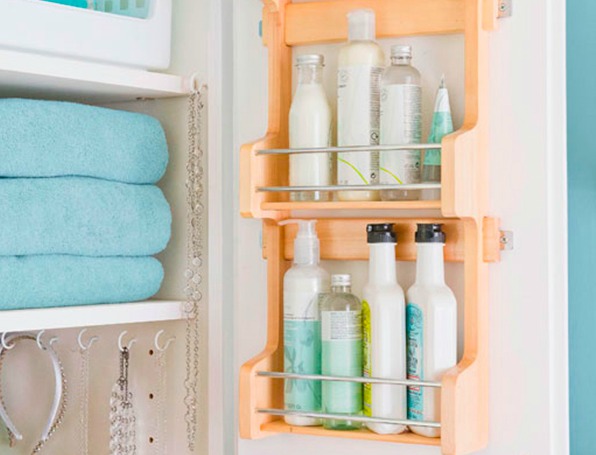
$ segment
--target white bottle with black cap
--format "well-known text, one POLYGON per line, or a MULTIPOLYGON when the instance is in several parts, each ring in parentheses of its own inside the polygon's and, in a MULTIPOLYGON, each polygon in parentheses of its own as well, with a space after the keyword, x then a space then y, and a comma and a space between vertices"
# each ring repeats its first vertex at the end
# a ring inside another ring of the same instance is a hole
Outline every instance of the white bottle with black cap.
MULTIPOLYGON (((443 375, 457 364, 457 306, 455 297, 451 289, 445 284, 443 252, 446 238, 440 224, 419 224, 416 234, 417 258, 416 281, 407 293, 407 350, 408 379, 440 382, 443 375)), ((408 392, 408 420, 440 421, 440 389, 409 387, 408 392)), ((413 432, 426 437, 440 437, 440 429, 416 426, 409 426, 413 432)))
MULTIPOLYGON (((364 376, 388 379, 404 379, 406 375, 405 318, 405 304, 404 293, 396 278, 396 260, 395 251, 397 240, 393 224, 376 224, 367 226, 368 241, 370 249, 368 282, 363 291, 363 334, 364 360, 363 364, 364 376)), ((406 389, 402 386, 379 384, 366 384, 364 388, 364 415, 371 417, 394 419, 405 419, 407 412, 406 389)), ((407 428, 403 425, 375 423, 368 423, 367 426, 370 430, 379 434, 399 434, 407 428)))
MULTIPOLYGON (((338 99, 337 103, 338 131, 338 146, 362 146, 379 144, 380 98, 380 78, 385 66, 384 52, 376 41, 376 25, 375 12, 370 9, 359 9, 350 12, 348 16, 349 42, 340 49, 338 60, 338 99)), ((337 185, 360 185, 379 184, 379 152, 366 151, 341 153, 337 157, 337 185)), ((356 200, 378 200, 378 191, 339 191, 338 198, 345 201, 356 200)))

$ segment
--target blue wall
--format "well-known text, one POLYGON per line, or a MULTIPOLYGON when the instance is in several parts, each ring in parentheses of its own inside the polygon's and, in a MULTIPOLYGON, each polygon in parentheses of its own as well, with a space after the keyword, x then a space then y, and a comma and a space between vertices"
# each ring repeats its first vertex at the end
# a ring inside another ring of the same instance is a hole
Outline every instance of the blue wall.
POLYGON ((570 361, 571 455, 596 455, 596 0, 567 0, 568 102, 568 135, 569 219, 569 233, 570 361))

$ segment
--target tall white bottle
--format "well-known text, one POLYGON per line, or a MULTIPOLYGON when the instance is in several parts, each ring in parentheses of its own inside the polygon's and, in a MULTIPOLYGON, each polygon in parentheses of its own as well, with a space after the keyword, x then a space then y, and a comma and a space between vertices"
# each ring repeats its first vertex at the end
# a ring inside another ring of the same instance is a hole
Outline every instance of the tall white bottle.
MULTIPOLYGON (((380 80, 385 64, 384 52, 375 40, 376 36, 375 15, 373 10, 361 9, 348 13, 349 31, 349 42, 340 50, 338 65, 338 146, 349 146, 378 145, 380 130, 380 80)), ((350 152, 338 154, 337 173, 337 185, 358 185, 379 184, 379 152, 350 152)), ((338 198, 343 201, 364 200, 377 200, 379 196, 378 191, 339 191, 338 198)))
MULTIPOLYGON (((298 85, 291 105, 289 121, 290 135, 290 148, 308 148, 327 147, 331 145, 330 139, 331 135, 332 113, 322 83, 322 75, 324 64, 324 59, 323 55, 302 55, 297 58, 298 76, 298 85)), ((332 168, 329 154, 292 154, 290 158, 290 171, 289 180, 291 186, 323 186, 332 184, 332 168)), ((291 192, 289 198, 293 201, 327 201, 330 193, 317 191, 313 192, 291 192)))
MULTIPOLYGON (((367 226, 368 241, 370 248, 369 271, 368 282, 364 288, 363 317, 364 373, 365 377, 375 377, 389 379, 404 379, 406 374, 405 319, 405 303, 404 294, 396 279, 396 264, 395 249, 397 241, 393 224, 376 224, 367 226)), ((407 411, 406 387, 380 384, 364 384, 364 414, 368 416, 395 419, 405 419, 407 411)), ((397 434, 405 431, 406 427, 399 425, 374 423, 366 425, 370 430, 380 434, 397 434)))
MULTIPOLYGON (((407 291, 407 321, 408 379, 440 382, 444 374, 456 365, 457 359, 457 307, 454 295, 450 288, 445 284, 443 251, 445 242, 445 237, 440 224, 419 224, 416 234, 417 254, 416 283, 407 291)), ((440 421, 440 389, 409 387, 408 392, 408 419, 413 420, 440 421)), ((415 426, 410 426, 410 430, 420 435, 428 437, 440 437, 440 429, 415 426)))
MULTIPOLYGON (((291 220, 281 224, 297 223, 299 228, 294 244, 294 263, 284 276, 283 302, 284 306, 284 371, 289 373, 310 374, 321 374, 321 326, 319 308, 319 298, 330 290, 330 276, 320 265, 320 249, 315 227, 316 221, 291 220)), ((321 412, 321 381, 301 380, 285 380, 285 410, 308 412, 321 412)), ((288 424, 300 426, 320 425, 322 420, 297 416, 286 416, 285 420, 288 424)))

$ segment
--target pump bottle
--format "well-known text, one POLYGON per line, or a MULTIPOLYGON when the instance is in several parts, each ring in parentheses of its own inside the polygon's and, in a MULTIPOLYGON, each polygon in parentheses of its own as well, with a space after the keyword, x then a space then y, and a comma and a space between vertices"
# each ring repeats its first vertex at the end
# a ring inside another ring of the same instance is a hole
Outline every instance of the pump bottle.
MULTIPOLYGON (((316 221, 292 220, 279 224, 297 223, 299 227, 294 243, 294 265, 285 273, 283 294, 284 314, 284 371, 288 373, 307 374, 321 374, 321 330, 319 301, 323 293, 329 292, 330 282, 329 274, 320 265, 320 248, 315 226, 316 221)), ((303 380, 286 380, 284 397, 286 410, 304 412, 321 412, 321 381, 303 380)), ((285 416, 286 423, 298 426, 313 426, 322 424, 320 419, 295 416, 285 416)))
MULTIPOLYGON (((457 364, 457 310, 455 297, 450 288, 445 284, 443 251, 445 242, 445 236, 440 224, 419 224, 416 234, 417 252, 416 281, 407 293, 407 377, 411 380, 440 382, 444 374, 457 364)), ((408 420, 440 421, 440 389, 409 387, 408 392, 408 420)), ((440 429, 415 426, 409 428, 414 433, 428 437, 440 437, 440 429)))
MULTIPOLYGON (((368 241, 370 248, 369 271, 368 282, 364 288, 363 315, 364 376, 388 379, 403 379, 406 375, 405 323, 405 303, 404 294, 396 279, 396 264, 395 251, 397 240, 393 224, 374 224, 367 227, 368 241)), ((364 384, 364 412, 365 416, 393 419, 405 419, 407 410, 406 391, 404 387, 384 384, 364 384)), ((370 423, 366 426, 372 431, 379 434, 397 434, 405 431, 406 427, 402 425, 375 423, 370 423)))

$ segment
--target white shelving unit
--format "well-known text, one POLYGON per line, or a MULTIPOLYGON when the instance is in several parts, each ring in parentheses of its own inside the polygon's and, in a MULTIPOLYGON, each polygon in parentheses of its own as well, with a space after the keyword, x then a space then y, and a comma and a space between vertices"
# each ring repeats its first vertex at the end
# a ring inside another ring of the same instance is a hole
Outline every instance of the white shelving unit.
POLYGON ((0 332, 11 332, 32 331, 48 329, 61 329, 77 327, 85 327, 115 325, 151 322, 157 322, 182 320, 184 316, 181 301, 168 301, 150 300, 142 302, 55 308, 2 311, 0 315, 0 332))
POLYGON ((150 98, 172 98, 186 95, 189 90, 189 79, 185 77, 103 64, 15 51, 0 50, 0 97, 18 97, 80 101, 88 103, 105 103, 150 98))

